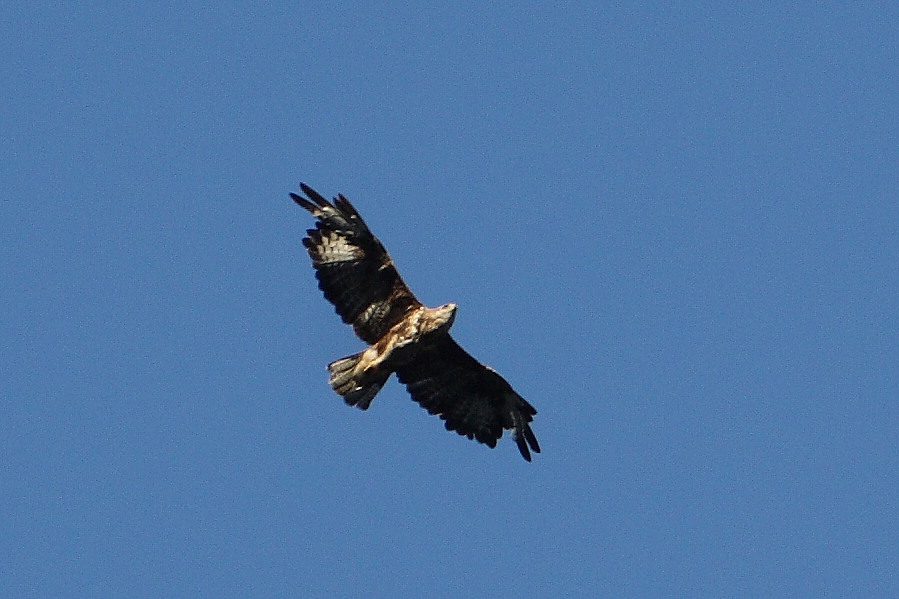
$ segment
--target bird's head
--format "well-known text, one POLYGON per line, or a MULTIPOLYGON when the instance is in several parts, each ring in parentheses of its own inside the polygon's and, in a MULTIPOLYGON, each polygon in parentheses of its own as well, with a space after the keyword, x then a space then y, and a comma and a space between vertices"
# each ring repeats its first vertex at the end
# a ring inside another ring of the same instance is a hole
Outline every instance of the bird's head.
POLYGON ((434 328, 438 330, 445 331, 451 327, 454 321, 457 308, 456 303, 447 303, 432 310, 431 315, 434 328))

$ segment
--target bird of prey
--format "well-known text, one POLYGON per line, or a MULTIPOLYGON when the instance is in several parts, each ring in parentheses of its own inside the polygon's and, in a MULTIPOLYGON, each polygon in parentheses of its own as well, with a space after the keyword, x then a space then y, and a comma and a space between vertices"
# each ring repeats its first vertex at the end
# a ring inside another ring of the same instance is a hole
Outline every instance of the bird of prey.
POLYGON ((364 351, 329 363, 329 385, 348 403, 365 411, 392 373, 405 385, 412 398, 429 412, 445 420, 445 428, 494 448, 505 430, 509 430, 523 458, 531 462, 531 451, 539 454, 540 448, 530 425, 537 411, 493 369, 479 362, 458 345, 448 332, 455 318, 457 306, 453 302, 431 309, 419 302, 401 278, 384 246, 372 233, 352 204, 341 194, 330 202, 306 184, 300 184, 305 197, 292 193, 291 198, 318 220, 303 240, 325 298, 333 304, 337 313, 368 346, 364 351))

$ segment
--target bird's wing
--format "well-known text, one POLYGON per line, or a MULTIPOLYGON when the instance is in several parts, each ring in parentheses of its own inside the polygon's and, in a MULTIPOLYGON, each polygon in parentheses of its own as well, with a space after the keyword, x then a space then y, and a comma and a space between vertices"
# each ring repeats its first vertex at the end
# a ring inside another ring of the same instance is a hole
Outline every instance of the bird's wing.
POLYGON ((331 203, 307 185, 300 184, 306 197, 291 193, 292 199, 318 219, 315 229, 309 229, 303 242, 312 260, 320 288, 345 323, 352 325, 357 335, 368 344, 375 343, 410 310, 421 305, 400 277, 392 260, 383 245, 371 232, 352 204, 341 194, 331 203))
POLYGON ((521 454, 527 462, 531 460, 531 450, 540 453, 540 448, 530 425, 537 410, 514 391, 507 381, 492 369, 480 363, 462 348, 448 335, 443 335, 429 343, 422 343, 421 348, 409 363, 397 369, 397 377, 407 388, 414 400, 430 412, 444 420, 446 428, 494 448, 505 430, 510 430, 521 454))

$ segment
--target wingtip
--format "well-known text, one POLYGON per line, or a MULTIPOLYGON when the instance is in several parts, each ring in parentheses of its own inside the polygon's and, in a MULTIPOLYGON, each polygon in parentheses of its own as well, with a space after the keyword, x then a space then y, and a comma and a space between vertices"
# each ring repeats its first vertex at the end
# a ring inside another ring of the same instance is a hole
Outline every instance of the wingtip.
POLYGON ((525 461, 530 462, 532 461, 532 458, 526 442, 523 436, 519 435, 515 435, 515 441, 518 448, 521 454, 525 461))
POLYGON ((522 456, 528 462, 532 462, 531 451, 538 454, 542 451, 533 432, 527 424, 520 430, 514 430, 513 437, 522 456))
POLYGON ((541 453, 540 447, 535 435, 530 427, 531 426, 526 426, 524 431, 527 442, 533 452, 537 453, 541 453))
POLYGON ((314 214, 319 209, 305 198, 297 194, 291 192, 289 195, 294 202, 301 207, 310 212, 314 214))
POLYGON ((361 220, 361 218, 358 212, 346 197, 342 194, 338 194, 334 201, 334 205, 343 213, 350 217, 355 217, 361 220))
POLYGON ((328 201, 320 194, 308 185, 302 182, 301 181, 300 186, 301 190, 305 193, 308 198, 323 208, 329 206, 328 201))

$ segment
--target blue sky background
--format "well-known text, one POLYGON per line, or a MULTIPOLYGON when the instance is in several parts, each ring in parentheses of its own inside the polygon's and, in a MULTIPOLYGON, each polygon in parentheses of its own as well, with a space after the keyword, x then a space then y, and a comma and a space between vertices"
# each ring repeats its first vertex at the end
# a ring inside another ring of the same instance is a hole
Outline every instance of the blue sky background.
POLYGON ((899 597, 899 9, 892 3, 726 6, 716 3, 567 4, 287 3, 154 3, 139 5, 8 2, 0 17, 0 169, 3 175, 0 208, 0 390, 0 595, 7 597, 853 597, 899 597), (366 414, 346 407, 328 388, 325 364, 363 347, 320 295, 300 240, 312 219, 288 199, 303 180, 328 196, 346 193, 387 246, 412 289, 425 304, 459 303, 454 335, 472 354, 499 370, 539 411, 534 428, 544 450, 528 465, 506 437, 494 451, 449 433, 391 381, 366 414))

